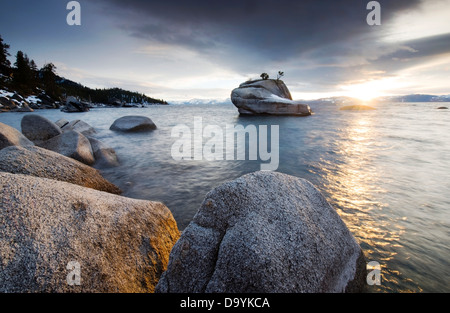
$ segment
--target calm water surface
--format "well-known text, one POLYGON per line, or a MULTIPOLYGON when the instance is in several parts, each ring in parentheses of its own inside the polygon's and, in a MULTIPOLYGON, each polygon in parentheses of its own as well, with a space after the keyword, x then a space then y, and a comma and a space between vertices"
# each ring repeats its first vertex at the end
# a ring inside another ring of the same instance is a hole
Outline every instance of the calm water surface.
MULTIPOLYGON (((54 121, 62 117, 70 120, 81 119, 97 128, 97 137, 115 149, 122 163, 118 168, 101 169, 104 176, 122 188, 124 196, 136 198, 163 201, 171 210, 180 228, 184 230, 200 206, 207 192, 224 182, 260 169, 260 161, 174 161, 171 156, 171 148, 176 139, 171 137, 172 128, 181 123, 193 128, 194 117, 203 117, 203 125, 217 125, 225 129, 226 124, 257 125, 280 125, 280 164, 277 171, 307 179, 317 186, 338 212, 361 245, 368 261, 378 261, 382 267, 382 285, 368 288, 370 292, 450 292, 450 243, 450 110, 436 110, 440 103, 397 103, 381 105, 374 111, 340 111, 334 106, 312 106, 315 114, 309 117, 240 117, 233 105, 197 105, 157 106, 146 108, 108 109, 95 109, 88 113, 68 114, 53 109, 36 112, 54 121), (119 134, 108 130, 114 120, 125 115, 142 115, 150 117, 159 129, 145 134, 119 134)), ((0 113, 0 121, 20 130, 20 122, 24 113, 0 113)))

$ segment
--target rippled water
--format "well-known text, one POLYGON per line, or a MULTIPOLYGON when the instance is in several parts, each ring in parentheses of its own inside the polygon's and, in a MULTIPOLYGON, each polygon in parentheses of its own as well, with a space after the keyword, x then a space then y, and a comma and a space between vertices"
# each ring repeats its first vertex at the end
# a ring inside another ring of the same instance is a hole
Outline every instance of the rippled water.
MULTIPOLYGON (((279 125, 280 139, 280 164, 277 171, 308 179, 318 187, 336 209, 361 245, 368 260, 381 263, 382 285, 369 287, 370 292, 449 292, 450 266, 449 230, 450 218, 450 110, 436 110, 437 103, 397 103, 378 106, 376 111, 340 111, 334 106, 313 107, 315 114, 309 117, 240 117, 233 105, 200 105, 156 106, 148 108, 108 109, 95 109, 88 113, 68 114, 53 110, 36 112, 54 121, 62 117, 70 120, 81 119, 96 127, 98 138, 116 149, 122 165, 113 169, 101 169, 104 176, 122 188, 124 196, 162 201, 171 209, 180 229, 185 228, 199 207, 206 193, 224 182, 260 169, 260 161, 174 161, 171 156, 171 148, 176 139, 171 137, 172 128, 181 123, 193 128, 194 117, 203 117, 203 125, 217 125, 225 129, 226 124, 257 125, 279 125), (120 134, 110 131, 109 127, 115 119, 125 115, 144 115, 150 117, 159 128, 154 132, 143 134, 120 134)), ((19 129, 23 113, 0 114, 0 121, 19 129)))

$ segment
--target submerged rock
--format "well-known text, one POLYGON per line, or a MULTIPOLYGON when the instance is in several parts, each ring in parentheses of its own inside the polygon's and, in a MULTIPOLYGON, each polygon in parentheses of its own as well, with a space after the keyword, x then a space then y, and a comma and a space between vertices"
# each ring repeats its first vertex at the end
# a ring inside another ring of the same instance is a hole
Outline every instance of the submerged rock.
POLYGON ((166 268, 170 251, 179 236, 177 225, 169 209, 161 203, 127 198, 98 191, 63 182, 30 176, 0 172, 0 219, 2 223, 0 230, 0 293, 69 293, 73 292, 88 293, 142 293, 153 292, 160 276, 166 268), (78 266, 78 280, 74 270, 78 266))
POLYGON ((111 130, 125 132, 138 132, 149 131, 153 130, 157 128, 156 126, 150 118, 143 116, 124 116, 114 121, 110 128, 111 130))
POLYGON ((16 129, 8 125, 4 124, 0 122, 0 150, 7 147, 12 146, 20 146, 25 147, 30 146, 34 146, 34 143, 32 142, 16 129))
POLYGON ((55 122, 56 126, 57 125, 61 128, 62 128, 68 124, 69 124, 69 121, 66 119, 62 118, 55 122))
POLYGON ((21 126, 22 132, 25 136, 36 144, 38 144, 50 139, 61 134, 62 132, 59 126, 53 122, 46 118, 40 115, 34 114, 28 114, 23 117, 21 122, 21 126))
POLYGON ((70 130, 63 133, 44 142, 38 145, 41 147, 61 154, 68 157, 72 158, 81 162, 88 165, 93 165, 95 161, 94 155, 89 141, 85 136, 80 133, 76 131, 70 130))
POLYGON ((274 172, 258 172, 246 175, 234 181, 226 183, 208 193, 201 207, 172 250, 167 271, 162 276, 156 288, 156 292, 183 293, 207 292, 230 293, 290 293, 313 292, 353 292, 360 291, 366 283, 366 266, 363 253, 359 245, 337 213, 314 186, 305 180, 274 172))
POLYGON ((95 128, 85 122, 81 120, 74 120, 62 126, 61 128, 63 132, 69 131, 71 130, 76 131, 86 136, 94 135, 96 132, 95 128))
POLYGON ((233 90, 231 94, 231 101, 238 109, 240 114, 260 114, 283 115, 291 115, 304 116, 311 115, 311 111, 309 106, 298 101, 293 101, 289 91, 283 81, 279 80, 268 79, 266 80, 259 80, 242 83, 239 87, 233 90))
POLYGON ((116 186, 108 181, 95 169, 82 163, 52 151, 37 147, 28 147, 26 148, 11 146, 0 151, 0 171, 16 174, 22 174, 68 182, 77 185, 115 194, 120 194, 121 190, 116 186))
POLYGON ((118 157, 117 156, 115 150, 99 140, 95 138, 88 136, 88 139, 91 145, 97 165, 101 167, 115 167, 119 165, 118 157))

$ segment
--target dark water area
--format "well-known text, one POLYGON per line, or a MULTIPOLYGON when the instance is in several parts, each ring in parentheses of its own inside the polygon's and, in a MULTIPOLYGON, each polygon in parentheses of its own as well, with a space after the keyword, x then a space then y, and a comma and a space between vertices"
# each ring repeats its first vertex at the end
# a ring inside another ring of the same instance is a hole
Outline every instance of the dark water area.
MULTIPOLYGON (((178 137, 171 137, 174 126, 184 124, 194 132, 194 119, 202 117, 203 126, 216 125, 226 133, 226 125, 254 125, 261 131, 260 125, 279 125, 279 165, 277 171, 309 180, 321 191, 343 219, 360 244, 368 261, 378 261, 381 265, 381 286, 369 286, 368 292, 450 292, 450 246, 450 110, 436 110, 440 103, 397 103, 379 105, 374 111, 340 111, 337 107, 329 105, 312 107, 314 114, 308 117, 276 117, 272 116, 242 117, 232 105, 174 105, 143 108, 95 109, 86 113, 68 114, 53 109, 34 112, 55 121, 62 117, 70 120, 81 119, 95 127, 98 133, 96 137, 115 149, 121 163, 119 167, 100 170, 104 176, 123 190, 123 196, 164 202, 171 209, 181 231, 187 226, 199 208, 206 194, 215 187, 248 173, 260 170, 262 160, 232 160, 211 161, 205 160, 173 160, 171 150, 178 137), (159 128, 149 133, 125 134, 108 130, 114 120, 125 115, 141 115, 150 117, 159 128)), ((20 122, 24 113, 0 113, 0 122, 10 125, 20 130, 20 122)), ((203 145, 209 138, 203 138, 203 145)))

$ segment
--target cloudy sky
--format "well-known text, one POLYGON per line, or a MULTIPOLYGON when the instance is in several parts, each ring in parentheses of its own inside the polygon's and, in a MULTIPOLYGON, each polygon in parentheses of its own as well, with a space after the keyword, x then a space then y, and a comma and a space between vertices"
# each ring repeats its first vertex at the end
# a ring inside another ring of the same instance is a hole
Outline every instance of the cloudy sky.
POLYGON ((366 18, 370 11, 365 0, 310 0, 126 0, 81 0, 81 26, 69 26, 66 21, 68 12, 65 0, 15 1, 0 0, 0 34, 10 46, 11 61, 18 50, 22 50, 40 66, 47 62, 54 62, 60 75, 94 88, 120 87, 170 101, 188 100, 193 98, 214 99, 227 99, 232 89, 249 78, 257 78, 264 71, 274 78, 280 69, 286 74, 283 79, 296 100, 345 95, 366 98, 378 96, 417 93, 450 94, 450 0, 381 0, 381 26, 368 26, 366 18))

